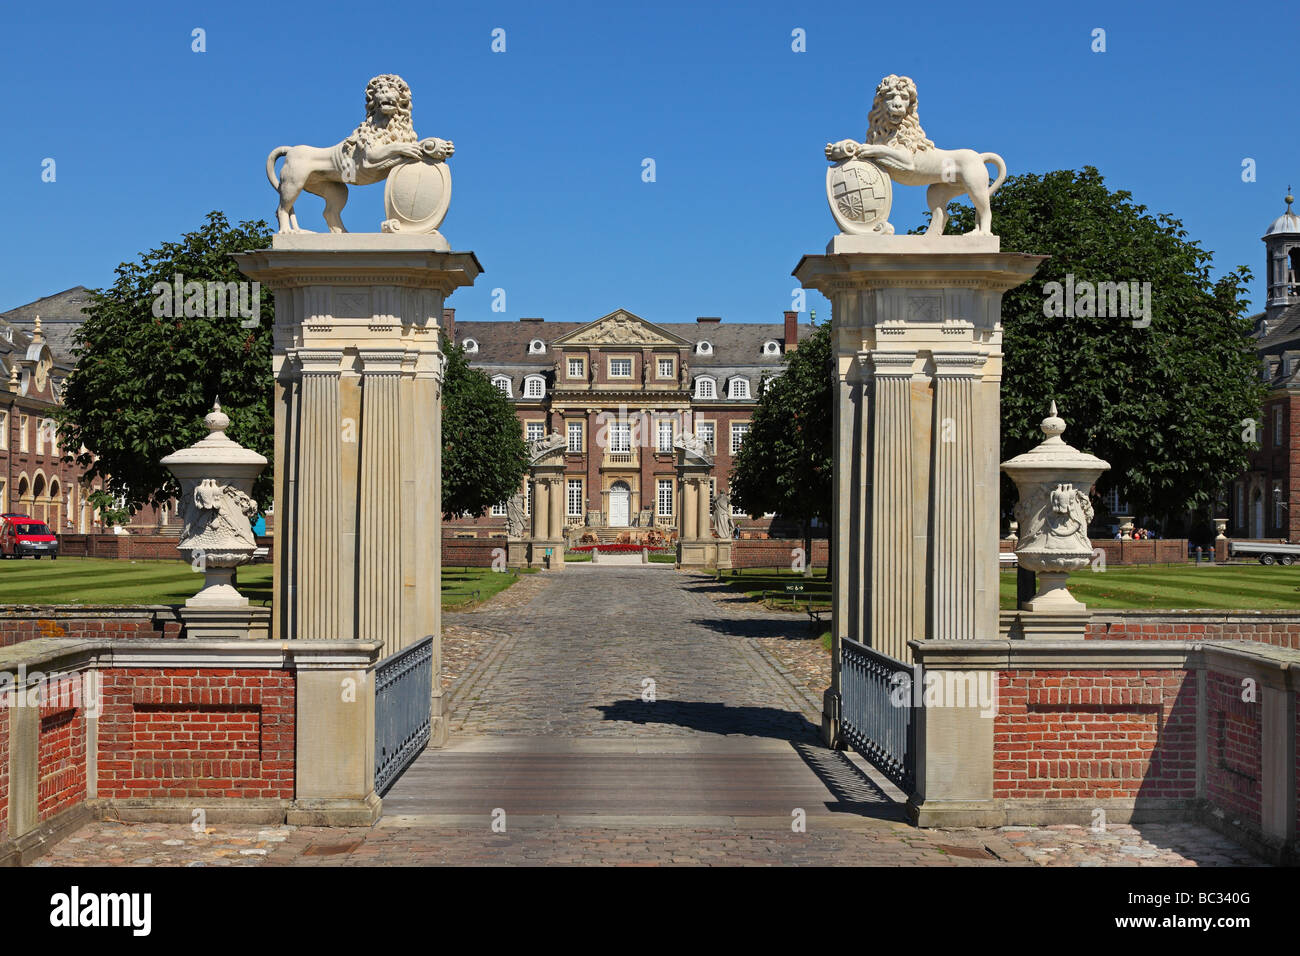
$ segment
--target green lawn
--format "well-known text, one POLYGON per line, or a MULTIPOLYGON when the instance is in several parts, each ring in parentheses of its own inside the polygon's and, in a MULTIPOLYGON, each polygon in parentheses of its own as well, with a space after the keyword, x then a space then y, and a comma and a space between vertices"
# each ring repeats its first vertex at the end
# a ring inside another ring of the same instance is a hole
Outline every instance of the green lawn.
MULTIPOLYGON (((202 587, 203 576, 181 561, 134 561, 64 557, 57 560, 0 560, 0 604, 182 604, 202 587)), ((498 573, 486 568, 443 568, 442 601, 444 608, 457 609, 480 603, 513 584, 518 576, 512 572, 498 573)), ((271 597, 272 566, 266 562, 239 568, 237 584, 241 592, 255 605, 269 605, 271 597)))
MULTIPOLYGON (((1218 566, 1170 565, 1111 567, 1104 571, 1085 570, 1071 575, 1068 587, 1072 594, 1091 609, 1300 609, 1300 567, 1265 566, 1252 564, 1218 566)), ((1001 573, 1000 606, 1004 609, 1015 608, 1016 576, 1014 570, 1001 573)))
POLYGON ((745 569, 725 570, 719 571, 719 580, 731 588, 742 592, 754 600, 763 600, 765 605, 775 610, 802 611, 810 604, 815 608, 827 608, 830 603, 830 587, 825 568, 815 568, 811 577, 785 569, 745 569), (785 587, 792 584, 803 585, 804 591, 793 594, 786 594, 785 587))

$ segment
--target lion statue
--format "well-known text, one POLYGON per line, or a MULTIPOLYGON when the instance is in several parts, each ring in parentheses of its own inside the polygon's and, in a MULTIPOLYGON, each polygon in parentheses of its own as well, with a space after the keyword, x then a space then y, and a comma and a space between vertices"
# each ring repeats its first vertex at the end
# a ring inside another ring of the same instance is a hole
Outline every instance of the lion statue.
POLYGON ((412 98, 410 88, 399 75, 385 74, 372 78, 367 85, 365 95, 365 118, 349 137, 332 147, 279 146, 270 153, 266 165, 267 178, 279 194, 277 217, 280 232, 305 232, 299 227, 294 207, 297 199, 304 190, 325 199, 324 218, 332 233, 347 232, 340 215, 348 197, 347 184, 366 185, 383 180, 393 168, 404 163, 448 158, 455 152, 452 142, 435 138, 419 139, 412 125, 412 98), (277 179, 275 168, 276 160, 283 155, 285 160, 277 179))
POLYGON ((872 162, 885 170, 892 180, 903 185, 928 185, 927 204, 933 216, 925 235, 942 235, 947 220, 946 205, 963 193, 969 196, 977 214, 977 226, 967 234, 992 236, 990 197, 1006 179, 1006 167, 1002 157, 992 152, 979 153, 969 149, 946 150, 936 148, 918 122, 916 85, 909 77, 890 74, 878 84, 868 119, 869 126, 865 144, 849 139, 825 145, 826 158, 835 162, 855 158, 872 162), (987 162, 998 168, 997 178, 989 184, 987 162))

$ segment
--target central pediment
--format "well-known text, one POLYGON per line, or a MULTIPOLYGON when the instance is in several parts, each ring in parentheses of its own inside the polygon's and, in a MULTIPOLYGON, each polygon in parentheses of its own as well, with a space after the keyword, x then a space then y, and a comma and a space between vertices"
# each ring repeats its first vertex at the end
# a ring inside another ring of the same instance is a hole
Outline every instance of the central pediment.
POLYGON ((651 346, 680 348, 692 346, 691 342, 665 330, 628 311, 619 309, 561 337, 553 342, 553 346, 651 346))

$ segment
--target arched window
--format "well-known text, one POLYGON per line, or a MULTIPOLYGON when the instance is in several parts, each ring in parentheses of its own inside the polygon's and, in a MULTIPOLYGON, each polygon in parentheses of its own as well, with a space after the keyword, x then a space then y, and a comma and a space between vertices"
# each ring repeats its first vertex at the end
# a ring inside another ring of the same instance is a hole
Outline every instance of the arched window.
POLYGON ((775 356, 781 354, 781 346, 776 340, 766 340, 761 347, 761 354, 765 356, 775 356))
POLYGON ((733 377, 729 382, 729 388, 728 397, 731 399, 746 399, 750 398, 749 380, 741 377, 733 377))
POLYGON ((492 378, 492 384, 498 388, 506 397, 512 397, 512 392, 511 381, 507 376, 501 375, 497 375, 492 378))
POLYGON ((462 348, 465 354, 476 354, 479 350, 479 346, 476 340, 472 338, 467 338, 462 341, 462 348))
POLYGON ((545 343, 540 339, 534 339, 529 342, 528 351, 529 354, 544 354, 546 350, 545 343))
POLYGON ((523 397, 531 399, 539 399, 545 396, 545 381, 543 376, 539 375, 530 375, 524 379, 523 390, 523 397))
POLYGON ((713 354, 713 347, 709 341, 701 341, 696 344, 695 353, 699 355, 709 355, 713 354))
POLYGON ((698 399, 712 399, 716 397, 716 381, 713 377, 701 376, 695 380, 695 393, 694 397, 698 399))

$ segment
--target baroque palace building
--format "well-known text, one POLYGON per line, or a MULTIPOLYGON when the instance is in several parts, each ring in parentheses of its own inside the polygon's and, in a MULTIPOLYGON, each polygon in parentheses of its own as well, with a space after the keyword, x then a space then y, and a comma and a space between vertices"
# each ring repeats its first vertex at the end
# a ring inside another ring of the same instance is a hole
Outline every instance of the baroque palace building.
POLYGON ((1249 469, 1229 485, 1226 512, 1229 536, 1243 538, 1282 538, 1300 542, 1300 216, 1292 211, 1293 195, 1286 195, 1286 211, 1275 219, 1264 235, 1266 298, 1264 311, 1253 316, 1262 377, 1269 389, 1258 422, 1243 428, 1246 440, 1253 430, 1259 448, 1250 453, 1249 469))
MULTIPOLYGON (((589 322, 552 322, 536 317, 512 321, 456 321, 454 310, 445 309, 444 331, 514 404, 526 440, 556 433, 565 437, 565 523, 568 528, 675 528, 681 504, 672 443, 683 434, 692 433, 711 445, 714 463, 710 486, 714 497, 727 491, 731 465, 748 432, 752 411, 767 383, 782 372, 782 358, 813 330, 798 323, 798 312, 785 312, 782 323, 725 323, 718 317, 698 317, 694 323, 653 323, 622 308, 589 322)), ((500 535, 506 532, 506 504, 502 502, 481 518, 459 518, 446 522, 445 534, 466 536, 500 535)), ((754 520, 732 509, 740 534, 764 534, 771 530, 773 515, 754 520)), ((531 515, 531 491, 525 494, 525 507, 531 515)))

